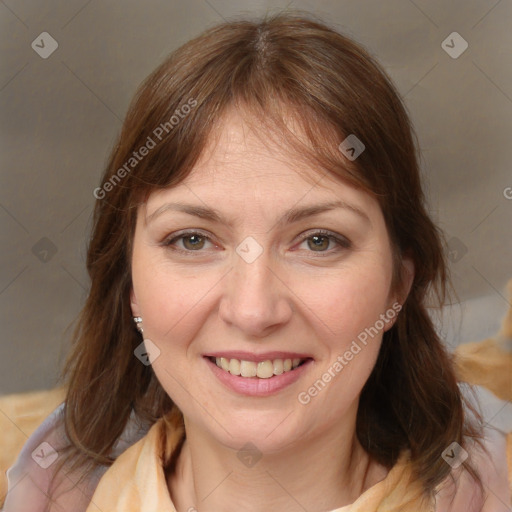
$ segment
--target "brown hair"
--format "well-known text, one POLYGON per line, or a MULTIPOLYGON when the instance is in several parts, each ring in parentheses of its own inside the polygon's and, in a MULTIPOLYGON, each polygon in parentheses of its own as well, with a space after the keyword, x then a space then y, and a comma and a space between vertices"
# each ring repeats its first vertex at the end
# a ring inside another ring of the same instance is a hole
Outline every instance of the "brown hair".
POLYGON ((394 252, 393 288, 399 290, 402 284, 402 257, 407 254, 416 265, 413 285, 394 326, 385 333, 377 363, 361 394, 357 420, 357 438, 373 459, 391 468, 402 450, 410 449, 415 473, 430 494, 451 470, 440 455, 454 440, 465 447, 467 438, 478 436, 468 422, 450 358, 438 336, 427 311, 427 299, 443 304, 448 279, 441 234, 427 214, 420 178, 417 141, 403 102, 385 72, 361 46, 320 22, 302 14, 283 14, 256 21, 234 21, 213 27, 172 53, 143 83, 129 108, 119 139, 111 155, 102 180, 101 197, 96 203, 93 230, 86 263, 91 280, 90 292, 76 327, 73 349, 65 370, 68 388, 65 412, 65 428, 71 443, 68 459, 81 469, 113 463, 109 453, 125 427, 131 412, 151 424, 175 407, 155 377, 151 367, 142 365, 132 352, 142 341, 133 324, 129 295, 131 287, 131 249, 138 205, 154 190, 176 185, 188 175, 228 108, 235 106, 253 115, 274 134, 282 136, 289 150, 312 163, 319 173, 330 174, 370 193, 380 203, 394 252), (351 163, 337 147, 351 133, 366 144, 363 153, 351 163), (126 166, 135 152, 150 139, 157 144, 146 156, 126 166), (288 129, 289 113, 300 126, 305 136, 302 140, 288 129), (165 137, 158 141, 155 130, 165 124, 165 137))

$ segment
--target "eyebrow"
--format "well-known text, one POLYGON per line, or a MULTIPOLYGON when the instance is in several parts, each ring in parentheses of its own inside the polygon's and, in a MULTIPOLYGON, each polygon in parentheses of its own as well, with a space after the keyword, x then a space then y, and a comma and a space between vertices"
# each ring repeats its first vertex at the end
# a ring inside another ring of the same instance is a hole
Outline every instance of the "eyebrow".
MULTIPOLYGON (((301 207, 298 207, 290 209, 278 219, 277 224, 280 225, 297 222, 305 218, 313 216, 336 209, 344 209, 353 212, 366 222, 371 224, 369 217, 364 211, 351 204, 341 200, 301 207)), ((146 217, 146 224, 150 222, 165 212, 170 211, 178 211, 207 220, 232 226, 232 222, 224 218, 222 214, 213 208, 196 205, 185 204, 181 203, 167 203, 161 206, 150 215, 146 217)))

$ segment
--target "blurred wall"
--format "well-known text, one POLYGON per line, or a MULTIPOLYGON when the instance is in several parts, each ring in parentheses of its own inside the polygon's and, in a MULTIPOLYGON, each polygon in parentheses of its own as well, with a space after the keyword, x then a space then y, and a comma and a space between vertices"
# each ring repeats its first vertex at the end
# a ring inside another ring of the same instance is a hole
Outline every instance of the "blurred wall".
POLYGON ((78 313, 86 295, 88 283, 84 267, 84 257, 94 200, 93 193, 131 98, 138 84, 168 53, 204 29, 224 19, 292 8, 310 10, 367 47, 387 69, 404 97, 419 136, 423 152, 423 166, 432 215, 449 237, 448 252, 457 293, 468 305, 466 319, 451 316, 441 328, 450 346, 492 335, 509 304, 503 288, 512 274, 512 243, 510 233, 512 214, 512 147, 510 140, 512 124, 511 1, 456 0, 451 2, 424 0, 300 1, 164 0, 133 1, 78 0, 66 1, 5 0, 0 3, 1 62, 0 67, 1 151, 0 221, 2 237, 0 276, 0 300, 2 319, 0 394, 53 386, 70 338, 69 326, 78 313))

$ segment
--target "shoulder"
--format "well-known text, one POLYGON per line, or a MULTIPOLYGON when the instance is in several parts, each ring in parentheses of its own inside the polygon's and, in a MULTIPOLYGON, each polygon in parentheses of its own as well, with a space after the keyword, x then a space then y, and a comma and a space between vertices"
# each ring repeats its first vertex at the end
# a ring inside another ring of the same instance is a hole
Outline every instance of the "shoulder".
MULTIPOLYGON (((13 465, 7 470, 7 493, 4 504, 4 509, 8 511, 13 510, 31 510, 31 512, 44 512, 49 509, 50 503, 47 495, 59 457, 59 452, 68 444, 64 429, 63 419, 64 407, 64 402, 51 413, 27 440, 13 465)), ((78 512, 82 509, 73 507, 78 512)))
POLYGON ((468 472, 456 464, 447 479, 438 487, 436 512, 511 512, 512 499, 511 494, 512 470, 512 462, 510 452, 512 448, 512 418, 506 404, 484 388, 477 386, 473 388, 464 387, 463 391, 466 397, 482 415, 483 424, 481 444, 469 439, 467 451, 463 450, 456 456, 461 461, 466 459, 478 472, 482 480, 483 488, 483 493, 468 472))
POLYGON ((461 466, 453 469, 449 476, 439 487, 436 496, 436 512, 511 512, 511 496, 509 486, 509 473, 511 469, 507 467, 506 448, 506 435, 491 427, 485 427, 481 446, 474 442, 462 455, 457 455, 461 460, 466 458, 478 472, 482 480, 483 490, 481 490, 469 473, 461 466))
MULTIPOLYGON (((33 512, 45 512, 49 510, 72 510, 76 512, 81 512, 85 511, 100 479, 108 468, 106 466, 98 468, 87 478, 77 484, 76 479, 63 471, 57 480, 60 489, 56 494, 56 501, 50 506, 48 495, 63 448, 70 444, 65 432, 64 423, 65 403, 61 403, 43 422, 27 440, 13 465, 7 470, 7 494, 3 505, 5 511, 29 510, 33 512)), ((113 451, 113 456, 117 456, 134 443, 146 432, 132 417, 113 451)))
POLYGON ((104 475, 98 485, 92 499, 93 504, 103 510, 122 510, 124 503, 131 503, 137 510, 149 495, 154 506, 158 503, 158 510, 169 510, 174 509, 168 493, 165 472, 165 468, 174 455, 178 455, 185 437, 185 432, 182 415, 175 407, 171 412, 155 422, 144 436, 120 455, 104 475))

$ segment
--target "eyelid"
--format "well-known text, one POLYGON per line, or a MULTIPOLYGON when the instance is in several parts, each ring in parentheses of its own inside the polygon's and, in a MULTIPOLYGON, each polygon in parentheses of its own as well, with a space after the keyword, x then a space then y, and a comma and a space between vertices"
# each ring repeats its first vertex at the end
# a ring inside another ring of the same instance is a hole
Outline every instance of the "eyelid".
POLYGON ((208 239, 213 238, 209 234, 204 231, 197 229, 192 228, 188 229, 181 230, 174 232, 169 235, 168 234, 162 242, 165 243, 187 235, 194 235, 196 234, 208 239))
MULTIPOLYGON (((318 235, 323 236, 332 240, 339 246, 337 248, 325 251, 309 251, 307 252, 329 255, 340 250, 352 248, 352 242, 344 236, 326 229, 318 228, 313 228, 299 235, 299 242, 301 243, 313 236, 318 235)), ((201 249, 196 251, 182 249, 173 245, 173 243, 187 236, 198 235, 214 245, 218 245, 213 242, 213 237, 207 233, 199 229, 187 229, 173 233, 165 238, 160 244, 165 247, 172 246, 174 250, 188 254, 205 252, 201 249)))
MULTIPOLYGON (((199 229, 190 229, 188 230, 184 230, 173 233, 165 238, 160 245, 167 247, 172 246, 174 242, 175 242, 185 237, 194 235, 198 235, 208 241, 214 245, 216 245, 213 241, 213 237, 203 231, 199 229)), ((174 249, 182 253, 190 254, 195 252, 199 253, 204 251, 199 250, 195 251, 187 250, 176 247, 174 249)))
MULTIPOLYGON (((300 235, 300 243, 315 235, 319 235, 324 236, 330 239, 335 241, 339 246, 337 250, 344 249, 348 249, 352 247, 352 242, 348 238, 344 236, 326 229, 318 228, 314 228, 307 231, 300 235)), ((334 250, 322 251, 309 251, 312 252, 318 252, 318 254, 330 254, 336 250, 335 248, 334 250)))

